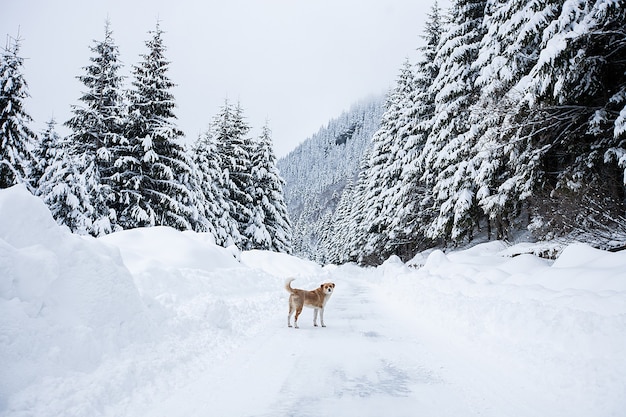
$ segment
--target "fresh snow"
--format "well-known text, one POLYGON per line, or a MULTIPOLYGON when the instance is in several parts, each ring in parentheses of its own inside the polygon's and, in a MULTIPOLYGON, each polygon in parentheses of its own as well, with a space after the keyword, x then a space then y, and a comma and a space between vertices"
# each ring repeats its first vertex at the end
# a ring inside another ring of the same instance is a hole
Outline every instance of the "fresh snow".
POLYGON ((349 265, 325 267, 284 254, 259 251, 239 252, 215 245, 211 235, 176 231, 165 227, 129 230, 98 238, 76 236, 57 226, 43 202, 18 185, 0 193, 0 416, 222 416, 595 416, 620 416, 626 409, 626 252, 610 253, 572 244, 552 263, 527 253, 498 241, 448 253, 436 249, 420 254, 405 265, 395 256, 376 269, 349 265), (324 316, 328 328, 312 327, 312 310, 304 310, 298 330, 287 328, 287 293, 283 288, 286 277, 295 277, 294 287, 310 289, 328 280, 337 284, 324 316))

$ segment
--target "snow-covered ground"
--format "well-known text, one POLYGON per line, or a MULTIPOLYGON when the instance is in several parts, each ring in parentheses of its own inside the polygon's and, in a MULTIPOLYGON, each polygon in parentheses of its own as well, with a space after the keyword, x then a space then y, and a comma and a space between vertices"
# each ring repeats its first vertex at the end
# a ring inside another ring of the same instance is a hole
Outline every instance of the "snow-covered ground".
POLYGON ((569 246, 553 263, 531 255, 507 256, 520 250, 497 241, 446 254, 436 250, 418 257, 408 266, 393 258, 379 268, 360 268, 353 265, 323 267, 287 255, 256 251, 237 253, 214 245, 210 236, 176 231, 162 227, 121 232, 98 239, 76 236, 57 226, 44 205, 20 187, 0 191, 0 416, 29 416, 389 416, 623 416, 626 412, 626 253, 607 253, 581 245, 569 246), (327 280, 337 283, 325 315, 326 328, 312 327, 312 310, 304 310, 298 330, 287 328, 287 292, 282 288, 286 277, 296 277, 294 287, 312 288, 327 280))

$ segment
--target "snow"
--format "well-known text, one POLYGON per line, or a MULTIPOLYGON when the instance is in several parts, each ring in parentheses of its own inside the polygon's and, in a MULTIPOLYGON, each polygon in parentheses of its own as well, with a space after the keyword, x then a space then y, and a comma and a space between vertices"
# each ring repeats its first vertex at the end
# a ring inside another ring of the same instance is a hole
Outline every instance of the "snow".
POLYGON ((12 416, 346 416, 620 416, 626 408, 626 252, 608 253, 580 244, 568 245, 554 262, 530 254, 533 248, 490 242, 451 252, 428 250, 406 264, 394 256, 378 268, 361 268, 351 264, 322 266, 284 254, 216 247, 212 236, 158 227, 125 231, 98 238, 73 235, 56 224, 44 204, 19 185, 0 192, 0 416, 12 416), (336 289, 325 310, 326 329, 312 327, 312 310, 304 310, 298 330, 286 328, 288 294, 282 288, 287 277, 295 277, 294 287, 311 289, 326 281, 336 282, 336 289))

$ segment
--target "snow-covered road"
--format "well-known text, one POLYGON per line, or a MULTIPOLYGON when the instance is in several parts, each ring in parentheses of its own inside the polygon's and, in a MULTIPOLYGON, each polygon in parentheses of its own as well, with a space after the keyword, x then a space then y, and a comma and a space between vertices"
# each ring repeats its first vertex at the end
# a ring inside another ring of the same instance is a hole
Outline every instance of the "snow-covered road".
MULTIPOLYGON (((229 355, 226 361, 214 364, 210 372, 180 389, 162 403, 158 402, 143 415, 170 417, 217 416, 229 417, 348 416, 525 416, 542 415, 547 410, 555 411, 555 404, 565 399, 554 398, 551 392, 536 392, 520 364, 504 372, 491 357, 472 357, 473 352, 464 350, 439 335, 417 328, 415 319, 401 314, 406 309, 394 307, 393 302, 381 292, 381 287, 362 277, 364 270, 347 268, 334 273, 338 286, 327 307, 327 328, 312 327, 312 310, 305 309, 300 321, 301 329, 291 329, 275 318, 258 318, 265 323, 262 330, 229 355)), ((287 313, 286 295, 284 305, 279 307, 287 313)))
POLYGON ((474 406, 462 391, 445 379, 443 364, 434 359, 430 346, 423 344, 417 331, 410 327, 410 322, 390 311, 385 303, 380 302, 374 289, 361 280, 346 276, 337 278, 340 283, 327 307, 326 328, 312 327, 312 310, 306 308, 300 320, 301 329, 291 329, 286 326, 286 295, 284 304, 285 324, 274 319, 268 321, 268 326, 231 354, 227 360, 216 365, 212 372, 177 392, 163 404, 158 404, 148 414, 156 416, 317 416, 346 415, 371 416, 393 415, 398 416, 432 415, 445 416, 468 415, 467 411, 474 406))
POLYGON ((463 409, 457 402, 446 398, 450 390, 429 362, 424 347, 410 328, 395 326, 397 319, 376 302, 376 296, 367 285, 351 280, 341 279, 341 283, 327 307, 327 328, 312 327, 312 310, 306 308, 300 320, 300 330, 286 327, 286 295, 284 305, 285 323, 274 318, 262 332, 248 341, 208 375, 186 387, 168 400, 169 407, 160 405, 154 409, 154 415, 170 416, 297 416, 344 415, 376 416, 385 415, 392 409, 395 416, 413 415, 420 410, 438 411, 438 415, 454 415, 463 409))

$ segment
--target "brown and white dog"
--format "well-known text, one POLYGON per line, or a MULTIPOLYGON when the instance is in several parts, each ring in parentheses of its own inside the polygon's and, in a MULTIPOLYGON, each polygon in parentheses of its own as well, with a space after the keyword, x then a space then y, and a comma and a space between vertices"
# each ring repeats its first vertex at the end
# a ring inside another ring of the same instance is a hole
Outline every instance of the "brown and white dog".
POLYGON ((291 282, 296 279, 292 278, 286 281, 285 285, 285 289, 291 294, 289 298, 289 304, 288 327, 291 327, 291 316, 295 310, 294 328, 298 328, 298 319, 304 306, 310 307, 314 309, 314 317, 313 322, 314 326, 317 326, 317 316, 319 310, 322 327, 326 327, 324 321, 324 307, 333 292, 335 287, 335 283, 324 283, 314 290, 310 291, 299 289, 295 289, 291 287, 291 282))

